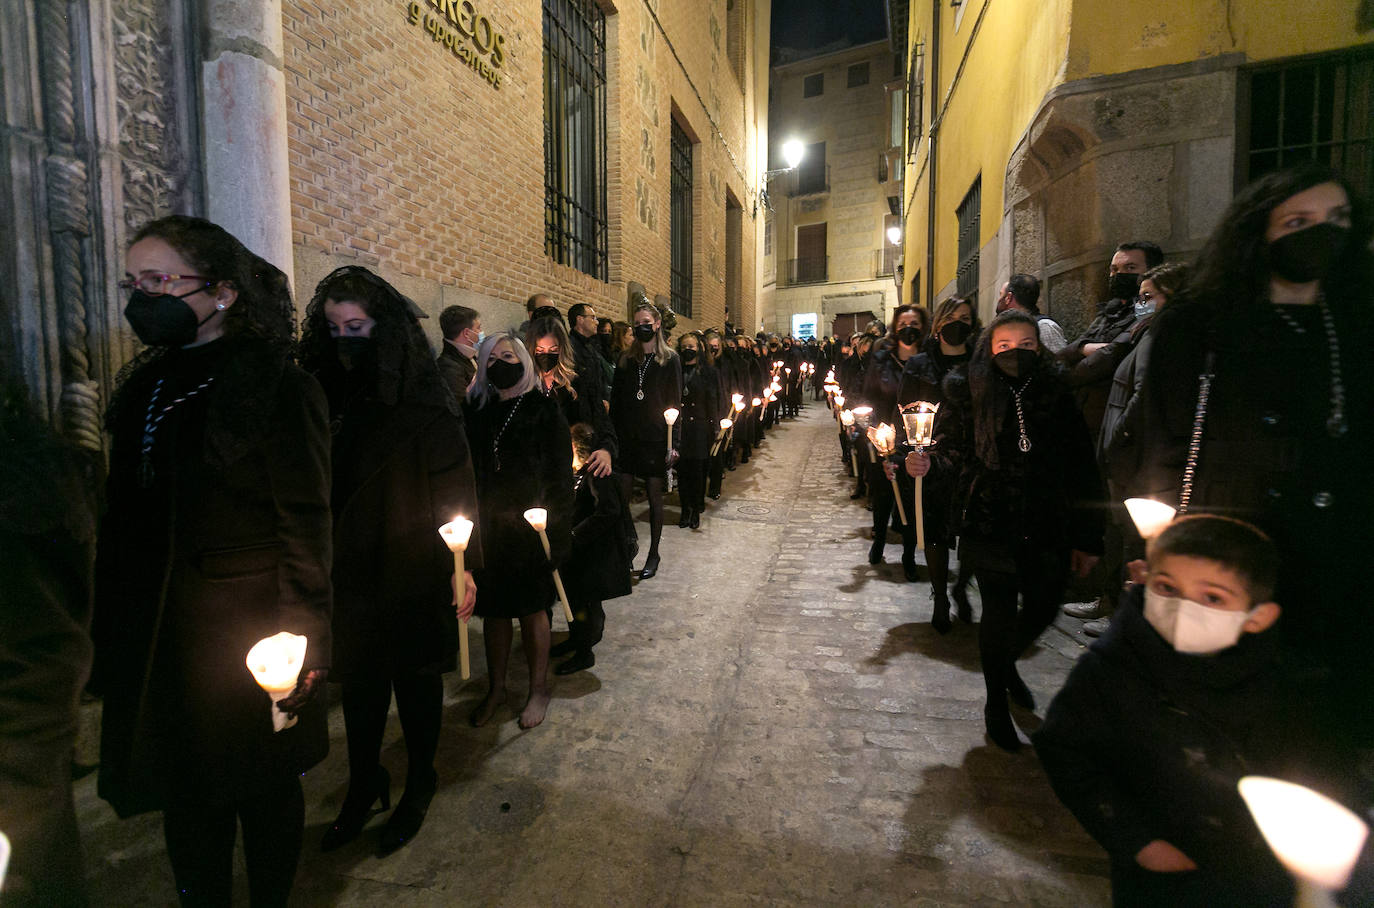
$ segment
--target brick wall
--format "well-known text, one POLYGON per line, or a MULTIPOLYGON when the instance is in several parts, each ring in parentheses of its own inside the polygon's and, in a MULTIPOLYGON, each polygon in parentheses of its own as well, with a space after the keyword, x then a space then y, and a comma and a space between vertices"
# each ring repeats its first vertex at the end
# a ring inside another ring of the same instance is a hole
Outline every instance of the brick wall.
MULTIPOLYGON (((293 231, 299 292, 305 298, 328 269, 351 262, 375 268, 433 313, 456 301, 483 310, 488 331, 521 320, 523 300, 534 291, 550 292, 562 307, 581 300, 599 304, 600 313, 618 317, 624 310, 625 281, 639 281, 653 294, 669 291, 669 117, 675 113, 701 143, 696 148, 695 324, 719 324, 723 321, 727 187, 750 213, 754 187, 744 169, 755 153, 746 101, 726 58, 726 0, 687 4, 626 3, 607 15, 609 279, 606 283, 554 262, 544 253, 543 66, 542 11, 540 0, 470 0, 504 39, 499 67, 490 51, 482 59, 487 71, 472 69, 461 34, 452 49, 425 30, 426 17, 444 18, 430 0, 340 4, 295 0, 284 5, 293 231)), ((751 220, 743 232, 744 307, 751 314, 755 252, 751 220)))

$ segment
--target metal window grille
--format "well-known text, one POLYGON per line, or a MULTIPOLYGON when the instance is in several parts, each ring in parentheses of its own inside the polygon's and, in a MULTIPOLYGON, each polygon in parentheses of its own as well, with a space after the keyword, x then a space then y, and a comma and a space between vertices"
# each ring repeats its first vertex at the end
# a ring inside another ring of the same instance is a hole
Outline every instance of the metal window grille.
POLYGON ((671 281, 670 299, 673 312, 692 318, 693 279, 692 274, 693 244, 692 240, 693 212, 692 199, 693 185, 692 144, 684 129, 673 119, 671 126, 671 281))
POLYGON ((981 174, 973 184, 956 211, 958 227, 958 251, 957 294, 969 300, 976 311, 979 277, 981 174))
POLYGON ((608 280, 608 233, 606 157, 606 42, 604 13, 592 0, 543 0, 544 65, 545 251, 552 259, 602 280, 608 280))
POLYGON ((869 62, 866 61, 850 65, 847 69, 847 87, 851 88, 864 86, 869 83, 870 71, 869 62))
POLYGON ((803 81, 803 98, 809 98, 819 96, 823 94, 824 88, 824 73, 817 73, 805 77, 803 81))
POLYGON ((1374 188, 1374 51, 1364 48, 1242 70, 1240 97, 1239 157, 1237 171, 1238 186, 1272 171, 1312 158, 1343 174, 1366 198, 1374 188))
POLYGON ((924 43, 918 43, 912 48, 907 98, 908 102, 907 131, 908 156, 915 158, 918 142, 922 135, 922 116, 924 81, 924 43))

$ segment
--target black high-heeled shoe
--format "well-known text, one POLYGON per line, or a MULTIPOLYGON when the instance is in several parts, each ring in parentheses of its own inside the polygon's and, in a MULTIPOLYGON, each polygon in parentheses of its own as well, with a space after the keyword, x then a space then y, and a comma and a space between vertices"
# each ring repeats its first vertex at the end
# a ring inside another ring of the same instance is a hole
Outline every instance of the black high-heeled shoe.
POLYGON ((385 857, 407 844, 415 837, 423 824, 428 808, 437 788, 437 775, 432 772, 430 780, 425 783, 409 783, 395 811, 388 819, 382 831, 378 849, 378 857, 385 857))
POLYGON ((352 785, 339 815, 321 839, 321 852, 329 852, 339 848, 356 838, 373 814, 372 805, 379 801, 383 812, 391 809, 389 772, 379 765, 373 787, 364 797, 354 797, 352 785))
POLYGON ((905 579, 909 582, 917 582, 919 576, 915 559, 914 554, 910 554, 904 553, 902 557, 902 563, 905 579))
POLYGON ((966 624, 973 624, 971 604, 968 598, 966 587, 957 585, 950 594, 956 606, 956 614, 959 620, 966 624))
POLYGON ((933 597, 934 601, 931 625, 941 636, 946 634, 951 630, 952 626, 949 614, 949 608, 950 604, 947 596, 937 594, 933 597))
POLYGON ((885 541, 880 538, 874 541, 869 551, 868 560, 871 565, 876 565, 883 562, 883 553, 885 541))
POLYGON ((649 555, 646 560, 645 565, 639 573, 639 580, 645 580, 650 579, 655 576, 660 564, 660 557, 655 553, 649 555))

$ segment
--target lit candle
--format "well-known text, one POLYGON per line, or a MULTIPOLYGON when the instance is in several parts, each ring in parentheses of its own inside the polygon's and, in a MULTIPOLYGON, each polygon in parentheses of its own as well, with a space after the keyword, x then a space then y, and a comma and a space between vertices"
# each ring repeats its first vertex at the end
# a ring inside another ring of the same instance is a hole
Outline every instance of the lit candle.
POLYGON ((669 407, 665 410, 663 415, 667 426, 667 446, 669 451, 673 450, 672 435, 672 428, 680 415, 678 409, 669 407))
POLYGON ((713 444, 711 450, 711 456, 715 456, 722 447, 728 432, 733 424, 733 420, 729 418, 722 418, 719 422, 719 430, 718 435, 713 444))
POLYGON ((1125 500, 1124 504, 1140 536, 1144 539, 1151 539, 1160 534, 1173 520, 1177 513, 1176 509, 1166 504, 1147 498, 1131 498, 1125 500))
MULTIPOLYGON (((884 458, 893 453, 896 446, 895 426, 880 422, 879 426, 869 428, 867 433, 870 441, 874 446, 878 454, 884 458)), ((900 520, 903 525, 908 524, 898 483, 894 474, 890 479, 900 520)))
POLYGON ((290 727, 296 723, 296 717, 288 715, 277 708, 276 704, 290 694, 296 686, 307 646, 307 637, 283 631, 259 641, 247 652, 246 665, 257 683, 270 696, 274 733, 290 727))
POLYGON ((745 406, 742 394, 737 393, 732 395, 732 408, 736 413, 744 409, 745 406))
MULTIPOLYGON (((917 401, 901 410, 908 443, 919 453, 932 444, 933 438, 933 420, 940 404, 924 401, 917 401)), ((914 477, 913 504, 917 547, 924 547, 923 477, 914 477)))
MULTIPOLYGON (((847 430, 851 429, 854 424, 854 417, 852 412, 846 409, 839 409, 839 417, 842 427, 847 430)), ((857 452, 852 443, 850 446, 851 464, 855 478, 859 477, 859 466, 857 456, 857 452)), ((837 397, 837 409, 843 405, 843 397, 837 397)))
POLYGON ((1335 906, 1331 894, 1345 888, 1368 835, 1368 826, 1361 818, 1340 804, 1303 786, 1268 777, 1248 776, 1238 780, 1239 791, 1266 841, 1275 855, 1299 881, 1298 904, 1335 906))
MULTIPOLYGON (((457 602, 460 608, 465 597, 465 574, 464 555, 474 525, 473 522, 461 516, 456 516, 453 520, 439 528, 439 534, 454 556, 455 588, 457 602)), ((466 680, 470 678, 470 655, 467 620, 460 620, 459 633, 461 679, 466 680)))
MULTIPOLYGON (((547 521, 547 510, 543 508, 533 508, 524 511, 524 517, 527 521, 538 534, 547 558, 552 561, 550 543, 546 533, 547 521)), ((573 614, 557 568, 551 570, 558 598, 563 608, 566 619, 570 624, 573 620, 573 614)))
POLYGON ((752 406, 756 408, 762 404, 762 400, 757 397, 752 398, 752 406))

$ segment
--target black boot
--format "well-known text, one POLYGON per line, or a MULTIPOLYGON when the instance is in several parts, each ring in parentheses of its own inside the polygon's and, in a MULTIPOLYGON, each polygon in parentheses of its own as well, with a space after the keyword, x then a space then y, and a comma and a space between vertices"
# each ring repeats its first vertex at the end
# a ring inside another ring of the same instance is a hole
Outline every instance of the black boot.
POLYGON ((886 541, 879 534, 870 548, 868 559, 870 564, 875 565, 883 562, 883 552, 886 541))
POLYGON ((558 665, 554 670, 556 675, 563 676, 587 669, 595 665, 595 658, 592 650, 580 650, 567 660, 558 665))
POLYGON ((947 634, 952 626, 949 614, 950 603, 948 597, 943 590, 935 589, 933 597, 934 601, 931 622, 932 627, 941 635, 947 634))
POLYGON ((680 528, 686 528, 689 526, 690 522, 691 509, 685 506, 681 508, 681 514, 678 526, 680 528))
POLYGON ((390 779, 386 768, 378 766, 372 784, 355 795, 357 788, 351 784, 340 813, 321 840, 321 852, 333 851, 356 838, 373 814, 371 808, 374 803, 380 801, 382 811, 390 810, 391 805, 389 789, 390 779))
POLYGON ((966 624, 973 624, 971 604, 968 598, 966 585, 957 582, 951 594, 956 607, 956 614, 960 621, 966 624))
POLYGON ((1022 745, 1005 703, 998 706, 990 704, 986 706, 984 711, 986 733, 995 745, 1006 751, 1014 753, 1019 751, 1022 745))
POLYGON ((700 529, 700 511, 694 509, 692 513, 690 524, 691 529, 700 529))

